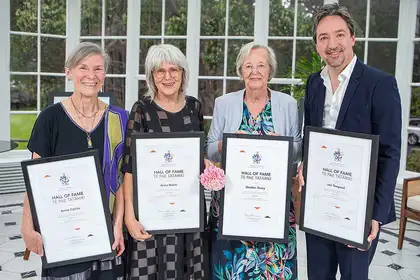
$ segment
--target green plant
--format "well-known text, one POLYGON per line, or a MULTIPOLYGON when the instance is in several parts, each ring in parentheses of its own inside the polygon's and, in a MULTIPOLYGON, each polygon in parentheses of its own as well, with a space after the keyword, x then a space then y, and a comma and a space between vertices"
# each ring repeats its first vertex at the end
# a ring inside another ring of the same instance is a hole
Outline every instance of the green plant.
POLYGON ((315 51, 311 55, 311 60, 309 60, 305 57, 301 57, 296 63, 294 78, 301 79, 301 83, 297 85, 290 85, 285 89, 293 93, 293 97, 297 100, 299 105, 300 99, 304 97, 306 83, 308 78, 312 73, 320 71, 326 65, 315 51))

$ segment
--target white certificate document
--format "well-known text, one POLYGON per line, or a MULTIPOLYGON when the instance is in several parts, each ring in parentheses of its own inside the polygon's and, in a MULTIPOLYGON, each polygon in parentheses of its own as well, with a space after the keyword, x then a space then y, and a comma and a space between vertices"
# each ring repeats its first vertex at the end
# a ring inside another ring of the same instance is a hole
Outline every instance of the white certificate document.
POLYGON ((197 229, 200 227, 200 218, 203 214, 200 210, 201 198, 200 194, 201 188, 199 179, 201 163, 201 144, 199 136, 190 138, 146 138, 136 139, 136 158, 137 202, 138 216, 139 220, 147 231, 159 231, 174 230, 197 229))
POLYGON ((226 182, 224 191, 221 235, 255 238, 274 239, 286 239, 284 228, 289 222, 289 213, 285 213, 291 195, 288 191, 289 141, 241 138, 227 138, 225 164, 226 182))
POLYGON ((111 244, 107 225, 94 156, 85 157, 28 165, 27 170, 39 225, 42 236, 46 260, 48 264, 112 253, 111 244))
POLYGON ((369 180, 369 170, 371 157, 372 141, 367 139, 321 133, 312 131, 309 136, 308 152, 307 173, 305 180, 305 199, 304 226, 313 230, 359 243, 364 243, 364 233, 369 180))

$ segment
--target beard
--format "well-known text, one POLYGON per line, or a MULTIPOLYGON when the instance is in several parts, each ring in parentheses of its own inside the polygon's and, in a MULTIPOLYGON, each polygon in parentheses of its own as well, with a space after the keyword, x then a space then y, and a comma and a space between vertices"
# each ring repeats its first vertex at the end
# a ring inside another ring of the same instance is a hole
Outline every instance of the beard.
POLYGON ((325 60, 327 64, 328 65, 332 67, 337 67, 341 66, 344 62, 345 60, 344 49, 340 47, 341 48, 329 49, 325 52, 326 54, 326 58, 325 60), (336 56, 331 56, 331 53, 333 53, 336 52, 339 54, 336 56))

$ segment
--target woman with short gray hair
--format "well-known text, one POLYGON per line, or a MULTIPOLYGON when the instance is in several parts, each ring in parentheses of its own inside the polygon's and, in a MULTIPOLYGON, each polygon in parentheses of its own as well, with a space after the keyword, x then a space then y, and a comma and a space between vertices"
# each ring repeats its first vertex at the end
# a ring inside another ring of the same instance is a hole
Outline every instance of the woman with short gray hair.
MULTIPOLYGON (((236 66, 238 75, 245 84, 245 89, 218 97, 215 101, 213 118, 207 141, 206 151, 210 160, 217 162, 221 161, 223 133, 235 133, 261 135, 280 135, 293 137, 293 160, 295 164, 300 160, 301 144, 300 130, 298 123, 297 102, 289 95, 269 89, 268 82, 276 73, 277 64, 274 52, 270 47, 252 42, 243 46, 238 54, 236 66)), ((214 192, 212 196, 210 221, 211 239, 211 279, 229 279, 234 275, 236 279, 297 279, 296 227, 293 202, 290 198, 290 212, 289 219, 290 227, 288 239, 289 244, 280 244, 273 242, 265 242, 226 240, 218 239, 220 192, 214 192)))
MULTIPOLYGON (((129 250, 131 268, 130 279, 157 279, 168 280, 183 279, 208 280, 208 271, 206 264, 208 253, 206 249, 204 236, 200 232, 183 234, 160 234, 153 236, 149 235, 135 216, 133 204, 133 187, 131 143, 130 138, 133 133, 170 132, 181 132, 200 131, 204 130, 202 107, 200 103, 196 98, 186 95, 186 91, 188 83, 189 71, 185 55, 176 46, 165 44, 152 46, 148 51, 145 62, 146 80, 148 89, 144 96, 133 105, 130 115, 126 139, 124 162, 122 169, 125 174, 124 178, 125 212, 125 223, 131 236, 129 250)), ((209 161, 205 159, 205 166, 211 165, 209 161)), ((206 214, 202 213, 204 219, 206 214)))
MULTIPOLYGON (((74 88, 73 93, 69 97, 58 103, 49 106, 40 113, 33 128, 28 144, 28 149, 32 154, 33 158, 60 156, 88 151, 93 149, 97 150, 102 166, 105 189, 109 202, 107 204, 112 215, 113 229, 113 241, 112 250, 117 250, 117 257, 101 260, 89 261, 45 269, 42 269, 42 280, 60 280, 64 279, 75 280, 120 280, 125 276, 124 265, 121 255, 125 249, 122 227, 124 210, 124 199, 120 183, 123 177, 119 169, 123 152, 119 147, 123 145, 128 116, 125 110, 102 102, 98 97, 104 82, 106 71, 109 64, 109 57, 100 46, 89 42, 79 43, 68 57, 65 66, 66 77, 73 82, 74 88)), ((42 256, 44 251, 41 235, 34 228, 29 202, 27 196, 25 196, 22 225, 22 235, 28 250, 42 256)), ((70 176, 83 176, 83 174, 72 174, 70 169, 70 176)), ((101 196, 95 199, 101 200, 101 196)))

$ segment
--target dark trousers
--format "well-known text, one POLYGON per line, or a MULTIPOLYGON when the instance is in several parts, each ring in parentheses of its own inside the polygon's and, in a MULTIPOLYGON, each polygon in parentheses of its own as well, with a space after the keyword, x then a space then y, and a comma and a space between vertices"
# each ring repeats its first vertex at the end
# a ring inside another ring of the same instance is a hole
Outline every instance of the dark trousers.
POLYGON ((333 241, 307 233, 306 234, 307 256, 307 271, 309 280, 336 280, 337 268, 339 266, 341 276, 341 280, 368 280, 369 266, 373 258, 378 243, 379 235, 379 231, 376 239, 372 241, 370 249, 366 251, 361 251, 355 248, 348 248, 347 245, 333 241))

